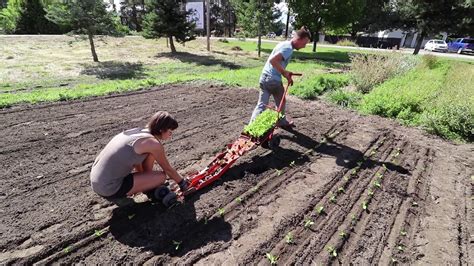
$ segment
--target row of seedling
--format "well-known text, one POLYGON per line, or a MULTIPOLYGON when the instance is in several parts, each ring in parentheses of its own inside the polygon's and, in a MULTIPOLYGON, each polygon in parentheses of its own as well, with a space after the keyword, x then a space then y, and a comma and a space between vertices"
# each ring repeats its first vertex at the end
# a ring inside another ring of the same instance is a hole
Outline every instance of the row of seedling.
MULTIPOLYGON (((337 197, 345 192, 345 190, 349 183, 350 179, 354 177, 358 174, 361 169, 364 162, 365 161, 361 160, 357 163, 357 166, 346 173, 343 178, 345 182, 338 187, 334 192, 329 193, 327 202, 331 204, 337 204, 337 197)), ((311 230, 312 226, 315 224, 315 220, 313 220, 311 214, 309 218, 304 219, 303 224, 303 228, 306 230, 311 230)), ((314 210, 317 216, 322 216, 326 214, 324 204, 315 206, 314 210)), ((290 245, 294 243, 294 234, 290 232, 285 235, 285 242, 290 245)), ((278 256, 267 253, 266 256, 271 264, 275 264, 278 259, 278 256)), ((337 249, 331 246, 328 246, 327 249, 332 257, 337 257, 337 249)), ((323 137, 320 143, 314 149, 310 149, 304 154, 309 154, 313 152, 318 146, 327 142, 327 138, 323 137)), ((340 231, 339 236, 343 239, 347 239, 348 235, 348 231, 340 231)), ((382 145, 384 140, 380 144, 369 152, 370 156, 373 156, 381 145, 382 145)), ((381 182, 377 179, 374 183, 374 187, 381 188, 381 182)), ((367 201, 364 206, 367 210, 367 201)), ((339 134, 341 132, 336 132, 335 135, 339 134)), ((365 155, 363 159, 367 159, 365 155)), ((277 169, 278 176, 279 174, 277 169)))
MULTIPOLYGON (((334 259, 338 256, 338 252, 347 240, 349 236, 349 232, 353 231, 355 227, 363 212, 368 212, 368 206, 374 195, 376 190, 382 189, 382 181, 384 177, 383 175, 387 170, 386 164, 382 164, 382 169, 375 173, 375 179, 370 183, 368 188, 367 193, 366 199, 362 201, 359 211, 357 211, 358 215, 354 214, 351 215, 351 220, 347 227, 343 230, 341 230, 338 234, 340 240, 333 245, 327 245, 326 249, 330 258, 334 259)), ((331 192, 329 198, 329 202, 335 204, 337 201, 337 195, 344 193, 350 179, 352 177, 356 176, 360 170, 364 162, 362 160, 357 163, 357 166, 350 171, 350 174, 345 176, 344 179, 346 182, 334 192, 331 192)), ((386 138, 383 138, 374 148, 367 152, 370 155, 362 157, 365 160, 374 157, 378 151, 378 150, 383 144, 386 138)))
MULTIPOLYGON (((357 211, 358 215, 354 214, 351 215, 351 220, 349 224, 345 229, 340 231, 338 234, 340 240, 333 245, 327 245, 326 249, 330 258, 334 259, 338 256, 338 252, 347 240, 349 236, 349 232, 353 231, 355 227, 363 212, 368 212, 368 206, 375 193, 376 190, 382 189, 382 181, 384 177, 383 174, 387 169, 384 163, 383 165, 383 170, 377 171, 375 175, 375 179, 371 182, 367 191, 367 195, 366 199, 361 202, 360 208, 358 212, 357 211)), ((345 192, 344 186, 340 186, 336 191, 331 193, 329 197, 329 203, 336 203, 337 195, 345 192)), ((357 167, 353 169, 356 172, 351 172, 354 176, 360 168, 362 164, 359 162, 357 167)), ((346 185, 347 183, 343 184, 346 185)))

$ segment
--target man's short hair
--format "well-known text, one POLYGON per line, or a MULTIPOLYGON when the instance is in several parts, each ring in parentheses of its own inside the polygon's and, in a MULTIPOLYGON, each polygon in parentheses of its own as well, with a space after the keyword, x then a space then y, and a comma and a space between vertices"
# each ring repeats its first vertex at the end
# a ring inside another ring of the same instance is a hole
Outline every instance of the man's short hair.
POLYGON ((297 37, 301 39, 306 38, 311 39, 311 34, 309 30, 306 26, 302 26, 296 33, 297 37))

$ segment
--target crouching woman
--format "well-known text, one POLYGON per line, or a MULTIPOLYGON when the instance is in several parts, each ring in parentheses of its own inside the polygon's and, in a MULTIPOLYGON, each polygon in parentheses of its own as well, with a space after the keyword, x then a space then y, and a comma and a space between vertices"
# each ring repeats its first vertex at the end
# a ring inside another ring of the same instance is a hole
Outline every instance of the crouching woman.
POLYGON ((96 158, 90 174, 91 185, 94 192, 103 197, 113 202, 119 199, 125 198, 137 193, 142 192, 160 197, 164 197, 169 191, 163 190, 163 185, 168 177, 172 179, 179 184, 181 190, 186 190, 188 185, 187 180, 183 179, 177 171, 172 167, 168 161, 162 142, 171 138, 172 133, 178 126, 177 122, 168 112, 160 111, 152 116, 145 128, 136 128, 127 130, 114 136, 96 158), (154 171, 153 168, 156 161, 163 171, 154 171))

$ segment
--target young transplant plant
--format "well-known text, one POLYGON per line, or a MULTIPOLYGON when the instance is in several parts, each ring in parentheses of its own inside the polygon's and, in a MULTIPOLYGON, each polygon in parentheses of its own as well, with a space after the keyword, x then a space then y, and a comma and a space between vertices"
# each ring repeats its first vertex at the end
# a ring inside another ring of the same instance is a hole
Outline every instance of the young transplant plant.
POLYGON ((282 115, 274 110, 270 109, 267 109, 260 114, 249 124, 244 128, 244 133, 256 138, 259 138, 263 136, 273 127, 274 127, 277 122, 281 117, 282 115))

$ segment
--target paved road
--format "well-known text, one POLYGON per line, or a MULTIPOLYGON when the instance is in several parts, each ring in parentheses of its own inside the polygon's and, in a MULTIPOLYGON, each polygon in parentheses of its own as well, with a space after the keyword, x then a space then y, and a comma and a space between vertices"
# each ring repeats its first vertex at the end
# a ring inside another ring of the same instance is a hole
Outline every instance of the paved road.
MULTIPOLYGON (((451 58, 465 60, 469 60, 474 61, 474 56, 465 54, 461 55, 456 53, 443 53, 420 50, 419 54, 430 54, 441 57, 451 58)), ((369 48, 363 47, 355 47, 341 46, 329 44, 317 44, 321 47, 338 48, 353 50, 357 50, 378 51, 384 51, 388 52, 393 50, 390 49, 369 48)), ((403 48, 399 50, 403 53, 412 54, 415 49, 410 48, 403 48)), ((262 39, 262 42, 276 43, 281 42, 278 40, 274 40, 262 39)), ((253 41, 257 42, 259 40, 255 38, 247 38, 246 41, 253 41)), ((238 40, 238 38, 225 38, 231 40, 238 40)), ((218 37, 211 37, 211 39, 223 39, 218 37)), ((204 39, 206 37, 201 37, 204 39)))

